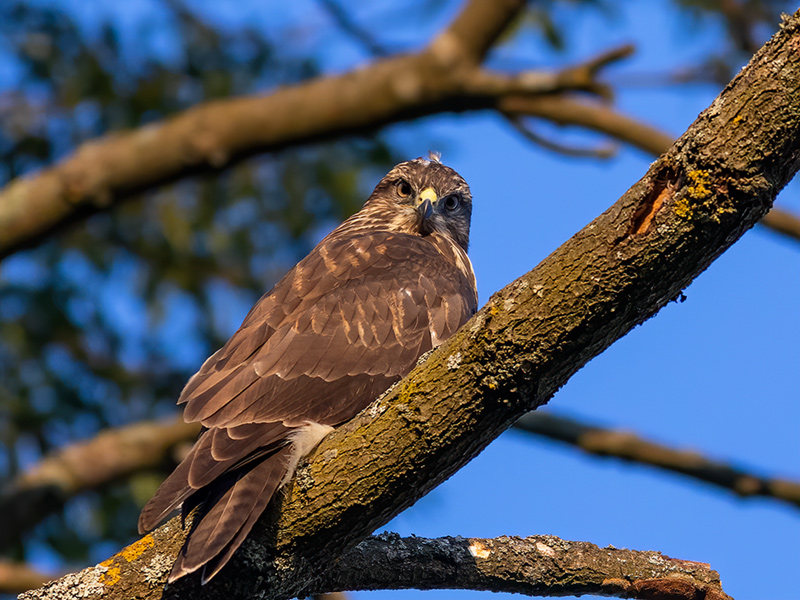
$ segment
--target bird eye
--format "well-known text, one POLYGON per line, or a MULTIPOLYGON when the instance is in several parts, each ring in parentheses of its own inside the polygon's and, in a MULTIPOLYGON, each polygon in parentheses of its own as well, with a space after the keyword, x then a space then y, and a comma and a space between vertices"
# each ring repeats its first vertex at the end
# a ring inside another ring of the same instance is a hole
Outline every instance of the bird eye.
POLYGON ((445 207, 448 211, 452 211, 456 209, 460 206, 460 199, 457 195, 453 194, 445 198, 443 202, 445 207))
POLYGON ((411 186, 408 182, 404 180, 400 180, 396 185, 398 195, 404 198, 409 197, 413 191, 411 186))

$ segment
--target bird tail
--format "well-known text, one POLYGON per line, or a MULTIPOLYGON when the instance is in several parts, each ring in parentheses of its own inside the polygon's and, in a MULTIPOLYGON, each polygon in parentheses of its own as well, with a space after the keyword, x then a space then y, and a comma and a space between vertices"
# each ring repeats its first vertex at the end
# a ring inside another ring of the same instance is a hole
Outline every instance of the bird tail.
POLYGON ((291 461, 292 445, 286 445, 261 459, 247 464, 222 476, 200 491, 186 484, 186 474, 181 472, 181 464, 141 512, 139 523, 140 530, 148 530, 160 523, 166 515, 182 505, 184 516, 198 503, 200 508, 185 542, 175 562, 168 581, 172 582, 188 574, 203 568, 201 583, 206 584, 227 563, 251 530, 274 494, 283 482, 291 461))
POLYGON ((199 490, 188 485, 188 477, 191 464, 191 460, 183 460, 161 485, 154 496, 144 506, 139 516, 138 527, 139 533, 142 534, 153 529, 166 519, 169 514, 183 505, 185 501, 199 490))
POLYGON ((230 474, 232 481, 223 481, 229 478, 224 477, 210 486, 210 495, 204 501, 199 514, 185 543, 176 560, 169 578, 170 583, 187 574, 203 568, 201 583, 206 584, 227 563, 249 533, 282 482, 287 471, 292 446, 286 446, 279 449, 256 464, 230 474))

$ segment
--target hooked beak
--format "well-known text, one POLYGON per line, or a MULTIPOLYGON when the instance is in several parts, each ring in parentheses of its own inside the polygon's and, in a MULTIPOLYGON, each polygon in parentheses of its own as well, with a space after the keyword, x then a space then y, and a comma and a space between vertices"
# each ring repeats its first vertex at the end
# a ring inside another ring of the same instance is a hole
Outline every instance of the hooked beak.
POLYGON ((433 188, 429 187, 422 190, 417 199, 416 209, 424 221, 429 219, 433 212, 433 205, 438 199, 436 194, 433 188))

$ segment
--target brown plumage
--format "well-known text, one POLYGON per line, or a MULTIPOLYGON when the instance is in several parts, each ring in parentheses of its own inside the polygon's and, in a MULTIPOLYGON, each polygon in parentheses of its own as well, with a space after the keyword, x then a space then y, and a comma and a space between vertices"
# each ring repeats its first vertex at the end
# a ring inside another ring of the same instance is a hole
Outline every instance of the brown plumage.
POLYGON ((417 159, 396 165, 379 183, 363 208, 331 233, 254 306, 238 330, 187 383, 178 402, 185 405, 184 418, 205 428, 186 458, 165 481, 140 513, 140 532, 152 529, 179 507, 185 515, 199 505, 197 518, 170 575, 170 581, 202 568, 204 584, 222 568, 242 542, 274 494, 292 476, 299 460, 336 426, 352 418, 382 392, 410 371, 420 355, 450 337, 478 308, 474 273, 467 255, 471 209, 469 186, 456 172, 435 160, 417 159))

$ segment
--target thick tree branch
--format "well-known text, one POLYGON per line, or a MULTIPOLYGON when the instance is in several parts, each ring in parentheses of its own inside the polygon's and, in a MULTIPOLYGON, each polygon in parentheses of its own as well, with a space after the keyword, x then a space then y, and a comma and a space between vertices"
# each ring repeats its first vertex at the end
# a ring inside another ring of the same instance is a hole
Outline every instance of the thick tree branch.
POLYGON ((566 541, 553 536, 505 537, 486 539, 451 537, 432 539, 414 537, 402 538, 395 534, 383 534, 365 540, 333 564, 314 589, 325 590, 434 589, 464 589, 525 594, 531 596, 558 596, 590 594, 652 600, 722 600, 729 597, 721 590, 718 574, 702 563, 672 559, 657 553, 598 547, 590 543, 566 541))
POLYGON ((24 532, 50 513, 60 509, 69 498, 77 494, 127 477, 134 473, 157 467, 164 463, 167 455, 176 445, 196 436, 199 431, 198 425, 184 423, 182 419, 170 419, 166 421, 140 423, 116 429, 106 430, 88 441, 70 445, 52 454, 18 477, 0 493, 0 513, 3 517, 3 525, 0 529, 0 549, 4 549, 24 532))
POLYGON ((587 361, 664 306, 767 211, 777 193, 797 171, 800 147, 800 11, 755 55, 721 95, 616 203, 527 274, 494 295, 469 323, 369 408, 328 436, 298 471, 283 497, 272 504, 228 567, 204 588, 194 576, 183 578, 164 591, 161 587, 186 533, 176 518, 103 563, 21 596, 64 600, 90 594, 103 598, 288 599, 313 586, 332 562, 459 469, 524 413, 543 404, 587 361))
POLYGON ((475 65, 482 62, 488 52, 514 18, 519 15, 525 4, 525 0, 469 0, 447 28, 432 41, 429 47, 430 52, 440 60, 447 63, 454 64, 463 61, 475 65))
POLYGON ((721 462, 711 460, 696 452, 688 450, 679 450, 646 440, 630 432, 593 426, 572 419, 541 412, 533 412, 525 415, 514 424, 517 429, 563 442, 580 448, 590 454, 619 458, 628 461, 652 466, 668 471, 677 472, 733 492, 743 497, 769 497, 784 501, 795 506, 800 506, 800 483, 790 480, 763 477, 721 462))
MULTIPOLYGON (((499 99, 497 108, 509 117, 518 119, 524 116, 536 116, 563 125, 573 125, 600 132, 654 155, 660 155, 670 147, 674 140, 670 135, 640 121, 617 112, 609 106, 562 94, 554 96, 532 96, 510 95, 499 99)), ((760 225, 787 236, 800 241, 800 217, 781 209, 773 208, 760 220, 760 225)))

